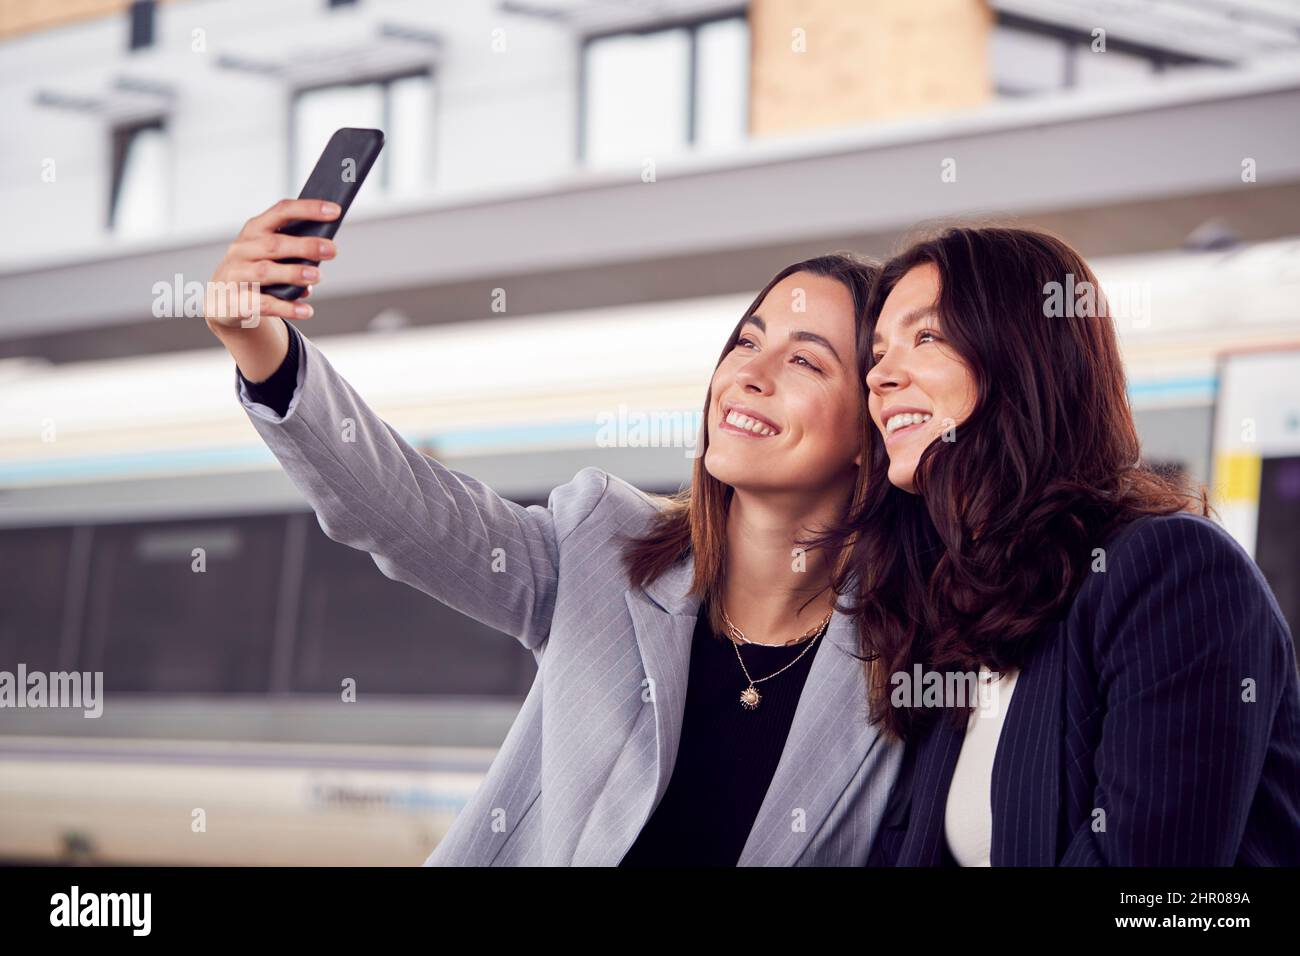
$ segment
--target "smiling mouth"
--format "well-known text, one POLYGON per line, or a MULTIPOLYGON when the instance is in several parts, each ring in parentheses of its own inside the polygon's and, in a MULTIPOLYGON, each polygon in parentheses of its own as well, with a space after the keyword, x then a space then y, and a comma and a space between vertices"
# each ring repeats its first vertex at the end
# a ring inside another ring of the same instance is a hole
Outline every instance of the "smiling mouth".
POLYGON ((902 434, 913 432, 919 429, 931 420, 932 415, 928 413, 921 413, 909 412, 891 415, 885 422, 885 437, 887 443, 902 434))
POLYGON ((748 437, 763 438, 776 436, 780 431, 765 423, 734 410, 729 410, 724 416, 720 424, 721 428, 726 431, 742 434, 748 437))

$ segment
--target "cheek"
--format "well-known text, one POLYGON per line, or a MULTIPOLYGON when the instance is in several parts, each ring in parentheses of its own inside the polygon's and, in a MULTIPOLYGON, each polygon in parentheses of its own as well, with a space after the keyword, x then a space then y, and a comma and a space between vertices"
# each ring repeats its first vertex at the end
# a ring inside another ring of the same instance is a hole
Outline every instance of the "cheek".
POLYGON ((733 380, 734 374, 729 367, 731 363, 725 360, 715 371, 710 382, 711 399, 716 402, 720 396, 721 391, 733 380))
POLYGON ((979 399, 979 389, 974 372, 968 366, 963 365, 965 387, 964 391, 965 405, 965 410, 968 415, 973 410, 979 399))
POLYGON ((958 360, 945 356, 935 363, 927 379, 932 399, 941 407, 936 409, 945 415, 959 420, 967 415, 973 407, 975 390, 974 380, 968 368, 958 360))
POLYGON ((963 421, 973 411, 977 396, 977 392, 973 377, 963 365, 959 379, 954 385, 952 399, 955 411, 954 417, 963 421))
MULTIPOLYGON (((824 400, 815 404, 805 413, 813 417, 803 419, 819 431, 818 442, 832 453, 839 451, 851 459, 861 450, 864 415, 868 415, 864 404, 855 396, 847 400, 842 397, 828 408, 828 403, 824 400)), ((869 419, 864 423, 869 427, 874 427, 869 419)))
POLYGON ((883 399, 871 392, 868 397, 866 404, 866 414, 868 417, 868 426, 873 429, 879 430, 877 423, 883 404, 883 399))

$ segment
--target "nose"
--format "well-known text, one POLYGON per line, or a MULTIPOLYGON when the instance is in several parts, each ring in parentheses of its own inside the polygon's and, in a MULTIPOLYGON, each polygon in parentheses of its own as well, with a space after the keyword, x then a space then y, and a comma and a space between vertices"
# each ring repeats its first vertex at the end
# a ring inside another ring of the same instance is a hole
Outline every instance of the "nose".
POLYGON ((776 350, 770 350, 756 354, 743 364, 736 374, 736 381, 747 392, 754 394, 771 394, 773 387, 773 373, 770 365, 771 361, 779 357, 776 350))
POLYGON ((882 395, 888 392, 901 389, 907 385, 907 374, 903 363, 890 352, 886 352, 883 358, 874 364, 866 376, 866 385, 871 392, 882 395))

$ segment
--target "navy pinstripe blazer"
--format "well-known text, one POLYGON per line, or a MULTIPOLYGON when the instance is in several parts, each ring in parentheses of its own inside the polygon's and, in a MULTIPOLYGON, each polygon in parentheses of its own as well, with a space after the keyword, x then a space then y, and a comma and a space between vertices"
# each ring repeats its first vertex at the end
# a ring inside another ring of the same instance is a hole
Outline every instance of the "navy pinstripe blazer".
MULTIPOLYGON (((1214 866, 1215 865, 1300 865, 1300 681, 1292 638, 1274 597, 1254 563, 1229 535, 1208 519, 1182 514, 1141 518, 1114 534, 1106 549, 1106 571, 1091 574, 1063 619, 1045 628, 1020 673, 997 747, 992 777, 992 865, 1214 866)), ((944 807, 965 731, 942 718, 910 744, 869 864, 930 866, 953 865, 944 834, 944 807)))

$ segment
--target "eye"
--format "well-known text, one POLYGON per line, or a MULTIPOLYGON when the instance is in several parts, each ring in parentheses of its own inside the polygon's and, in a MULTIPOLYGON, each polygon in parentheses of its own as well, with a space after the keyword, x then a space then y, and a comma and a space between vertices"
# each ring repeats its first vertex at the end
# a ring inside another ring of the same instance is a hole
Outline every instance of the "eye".
POLYGON ((937 331, 930 329, 922 329, 917 334, 916 341, 918 345, 926 341, 936 342, 941 340, 937 331))
POLYGON ((809 368, 816 372, 820 373, 824 372, 821 368, 812 362, 805 356, 796 354, 792 361, 803 363, 805 367, 809 368))
POLYGON ((741 336, 736 343, 736 347, 744 347, 748 348, 755 347, 755 342, 747 336, 741 336))

